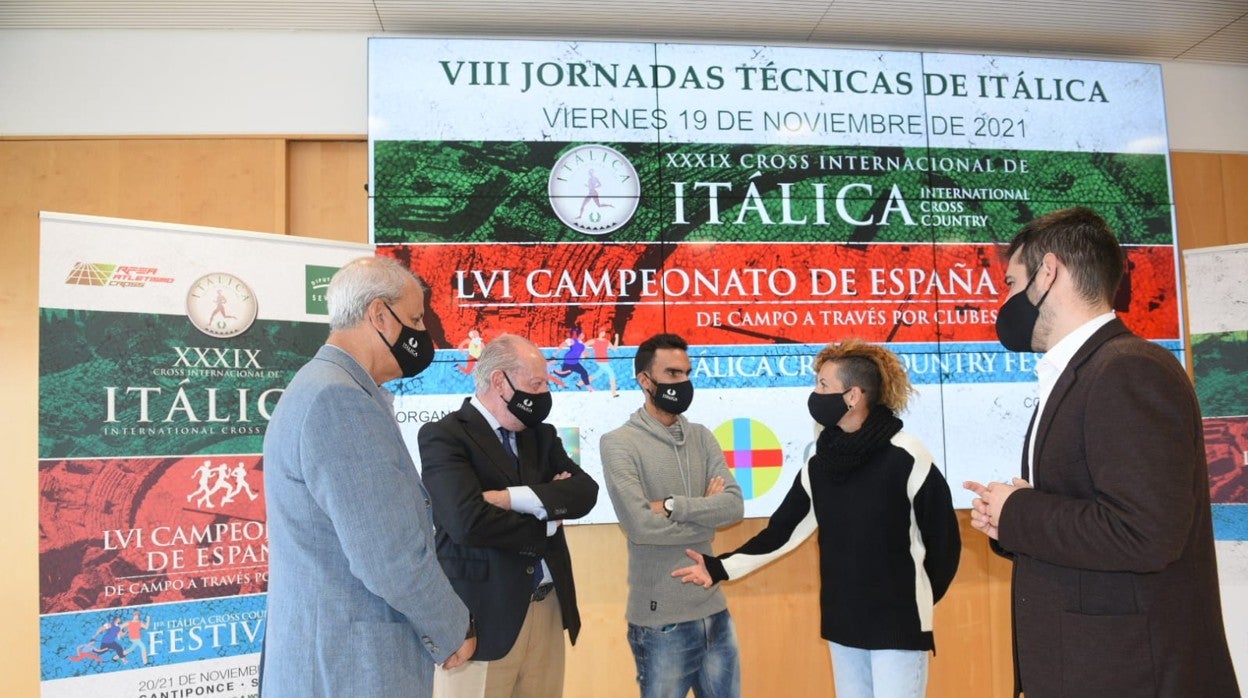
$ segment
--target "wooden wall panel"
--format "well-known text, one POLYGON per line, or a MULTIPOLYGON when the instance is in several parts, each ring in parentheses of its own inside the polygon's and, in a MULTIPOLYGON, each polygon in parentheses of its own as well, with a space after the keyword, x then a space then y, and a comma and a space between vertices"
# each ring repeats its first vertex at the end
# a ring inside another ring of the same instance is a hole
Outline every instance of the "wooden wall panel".
MULTIPOLYGON (((825 643, 819 637, 817 546, 813 538, 788 555, 749 577, 724 585, 742 652, 743 694, 749 696, 780 695, 831 695, 830 661, 825 643)), ((627 559, 626 539, 617 525, 568 526, 583 624, 580 641, 569 652, 564 695, 622 698, 637 696, 633 658, 626 639, 627 559)), ((739 546, 763 528, 767 521, 754 518, 720 531, 714 549, 727 550, 739 546)))
POLYGON ((1223 154, 1219 156, 1222 174, 1222 191, 1223 195, 1222 208, 1225 218, 1225 244, 1232 244, 1248 242, 1248 155, 1223 154))
MULTIPOLYGON (((777 695, 809 696, 831 695, 831 664, 826 643, 820 638, 819 583, 819 561, 817 540, 813 537, 786 556, 742 579, 724 584, 724 589, 736 627, 741 653, 743 695, 754 696, 777 695)), ((723 530, 717 536, 714 549, 718 551, 735 549, 746 542, 765 527, 766 519, 750 519, 723 530)))
POLYGON ((1226 238, 1220 155, 1207 153, 1177 153, 1171 153, 1171 165, 1177 224, 1181 243, 1185 243, 1185 247, 1204 247, 1225 244, 1226 238))
POLYGON ((3 367, 4 390, 0 390, 0 443, 6 444, 6 457, 0 468, 8 493, 5 509, 6 526, 0 527, 0 553, 8 572, 0 576, 0 597, 7 622, 0 628, 0 656, 5 657, 5 670, 0 673, 0 696, 38 696, 38 670, 39 662, 37 600, 38 567, 37 478, 36 472, 38 409, 38 351, 37 300, 38 246, 37 225, 30 207, 22 203, 37 186, 26 181, 32 174, 8 143, 0 142, 0 275, 6 282, 0 285, 0 363, 3 367))
POLYGON ((624 615, 627 591, 626 568, 627 551, 625 539, 616 525, 569 526, 566 530, 574 569, 582 628, 577 645, 568 649, 565 676, 565 695, 610 698, 636 697, 635 672, 627 639, 624 615))
POLYGON ((21 141, 0 141, 6 163, 0 174, 6 187, 2 195, 12 212, 48 210, 285 233, 285 140, 271 139, 167 139, 21 141))
MULTIPOLYGON (((818 547, 813 537, 787 556, 741 580, 730 582, 724 587, 737 630, 742 659, 744 696, 833 696, 831 663, 826 643, 819 637, 818 547)), ((936 610, 937 657, 932 659, 928 695, 932 698, 964 696, 976 691, 986 695, 1008 695, 1013 681, 1010 644, 1009 563, 990 552, 985 538, 970 527, 969 512, 958 512, 963 541, 962 563, 953 585, 936 610)), ((565 695, 601 698, 626 698, 637 695, 631 653, 625 638, 624 606, 627 595, 627 550, 624 537, 616 525, 570 526, 568 530, 584 627, 579 644, 569 650, 565 695)), ((753 518, 718 533, 715 550, 729 550, 741 545, 765 526, 766 520, 753 518)))
MULTIPOLYGON (((6 390, 0 392, 0 440, 12 449, 4 475, 11 492, 36 492, 37 372, 37 213, 40 209, 296 234, 354 242, 367 241, 366 142, 257 139, 0 140, 0 264, 6 283, 0 285, 0 358, 6 370, 6 390)), ((831 669, 825 644, 818 637, 817 548, 813 540, 767 568, 725 587, 741 641, 745 696, 831 696, 831 669)), ((964 557, 955 583, 936 611, 937 655, 931 663, 930 698, 1008 695, 1012 683, 1008 562, 990 553, 985 538, 970 527, 967 512, 960 512, 964 557)), ((581 641, 569 653, 566 696, 635 697, 634 669, 625 636, 627 555, 624 538, 616 525, 568 527, 584 623, 581 641)), ((0 696, 37 696, 37 515, 33 496, 10 497, 5 527, 0 527, 0 554, 18 574, 0 575, 6 622, 0 632, 0 650, 9 666, 23 669, 0 672, 0 696)), ((1181 248, 1248 242, 1247 156, 1175 152, 1172 157, 1181 248)), ((762 528, 764 521, 752 519, 721 532, 716 550, 734 548, 762 528)))
POLYGON ((288 148, 289 186, 287 201, 290 235, 363 243, 368 241, 368 161, 366 140, 351 141, 291 141, 288 148))
MULTIPOLYGON (((1248 242, 1248 154, 1234 154, 1172 152, 1171 163, 1179 246, 1182 250, 1244 243, 1248 242)), ((1190 316, 1186 291, 1186 270, 1180 254, 1180 279, 1183 302, 1183 331, 1186 338, 1190 333, 1188 321, 1190 316)), ((1184 356, 1189 373, 1192 369, 1190 351, 1184 356)))
POLYGON ((285 141, 270 139, 0 140, 0 277, 0 363, 4 368, 4 389, 0 391, 0 440, 7 448, 2 477, 6 485, 5 525, 0 528, 0 556, 9 572, 0 576, 0 598, 4 599, 5 622, 0 627, 0 651, 6 669, 0 673, 0 696, 38 696, 38 572, 37 471, 37 392, 38 358, 37 295, 39 210, 282 232, 285 225, 285 141))
POLYGON ((1190 249, 1248 242, 1248 155, 1234 154, 1175 152, 1170 155, 1179 242, 1181 249, 1190 249))

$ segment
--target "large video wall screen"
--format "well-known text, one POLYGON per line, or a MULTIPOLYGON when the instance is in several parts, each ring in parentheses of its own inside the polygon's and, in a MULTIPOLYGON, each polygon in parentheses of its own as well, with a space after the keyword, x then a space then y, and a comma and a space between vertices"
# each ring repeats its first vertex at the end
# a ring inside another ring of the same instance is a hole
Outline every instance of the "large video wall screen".
MULTIPOLYGON (((1022 437, 1035 403, 1034 355, 1007 353, 994 338, 995 314, 1004 296, 1002 245, 1034 216, 1072 205, 1089 205, 1108 219, 1128 249, 1129 278, 1118 298, 1118 314, 1138 333, 1181 352, 1173 219, 1160 69, 1157 65, 996 56, 751 46, 380 38, 369 41, 371 235, 380 252, 406 261, 431 286, 428 322, 439 348, 437 364, 419 378, 397 383, 396 415, 412 445, 420 425, 454 410, 473 389, 474 357, 482 344, 505 331, 524 335, 546 349, 555 399, 551 419, 588 472, 600 474, 597 440, 642 404, 631 361, 637 343, 659 331, 677 332, 690 341, 697 395, 688 416, 715 431, 746 494, 748 516, 769 516, 811 450, 814 432, 804 402, 814 380, 810 361, 822 345, 852 336, 886 344, 903 358, 920 393, 902 419, 929 446, 951 483, 1016 476, 1022 437)), ((604 497, 588 522, 615 520, 604 497)))

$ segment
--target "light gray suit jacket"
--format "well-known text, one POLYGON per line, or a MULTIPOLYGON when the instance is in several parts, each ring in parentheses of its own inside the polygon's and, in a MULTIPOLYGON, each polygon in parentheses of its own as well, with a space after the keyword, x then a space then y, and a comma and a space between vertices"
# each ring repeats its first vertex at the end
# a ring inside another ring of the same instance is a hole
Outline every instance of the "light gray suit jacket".
POLYGON ((464 642, 469 614, 445 577, 436 557, 429 498, 396 425, 388 396, 351 356, 327 344, 296 375, 276 406, 265 437, 263 463, 270 547, 267 627, 262 672, 264 698, 431 696, 434 663, 443 661, 464 642))

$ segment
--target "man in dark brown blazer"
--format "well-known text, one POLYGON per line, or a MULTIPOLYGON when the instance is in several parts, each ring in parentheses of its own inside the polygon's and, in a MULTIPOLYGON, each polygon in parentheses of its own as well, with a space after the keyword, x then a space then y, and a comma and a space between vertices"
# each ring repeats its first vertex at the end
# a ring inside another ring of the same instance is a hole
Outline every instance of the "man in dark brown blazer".
POLYGON ((1113 313, 1113 300, 1123 273, 1123 253, 1104 220, 1087 208, 1056 210, 1026 225, 1010 243, 1005 281, 1010 293, 997 318, 998 335, 1007 350, 1044 352, 1037 366, 1040 402, 1023 446, 1022 477, 1007 483, 964 483, 975 495, 971 524, 991 537, 994 549, 1014 561, 1013 600, 1016 690, 1031 698, 1058 696, 1216 698, 1240 696, 1227 646, 1220 605, 1201 415, 1190 379, 1170 352, 1131 333, 1113 313))

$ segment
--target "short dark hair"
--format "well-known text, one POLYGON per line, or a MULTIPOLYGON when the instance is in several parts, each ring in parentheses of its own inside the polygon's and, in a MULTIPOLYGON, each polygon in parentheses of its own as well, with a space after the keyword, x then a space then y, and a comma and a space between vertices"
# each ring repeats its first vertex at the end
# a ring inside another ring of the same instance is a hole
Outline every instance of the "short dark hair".
POLYGON ((1008 261, 1021 248, 1021 260, 1030 278, 1037 271, 1045 254, 1053 253, 1070 271, 1076 289, 1082 298, 1089 302, 1104 302, 1112 304, 1123 276, 1125 264, 1124 255, 1115 235, 1104 219, 1087 207, 1073 207, 1055 211, 1036 218, 1019 231, 1011 241, 1005 254, 1008 261))
POLYGON ((688 343, 678 335, 669 333, 661 333, 648 338, 639 345, 634 360, 635 375, 651 370, 657 350, 662 349, 678 349, 684 351, 688 351, 688 343))

